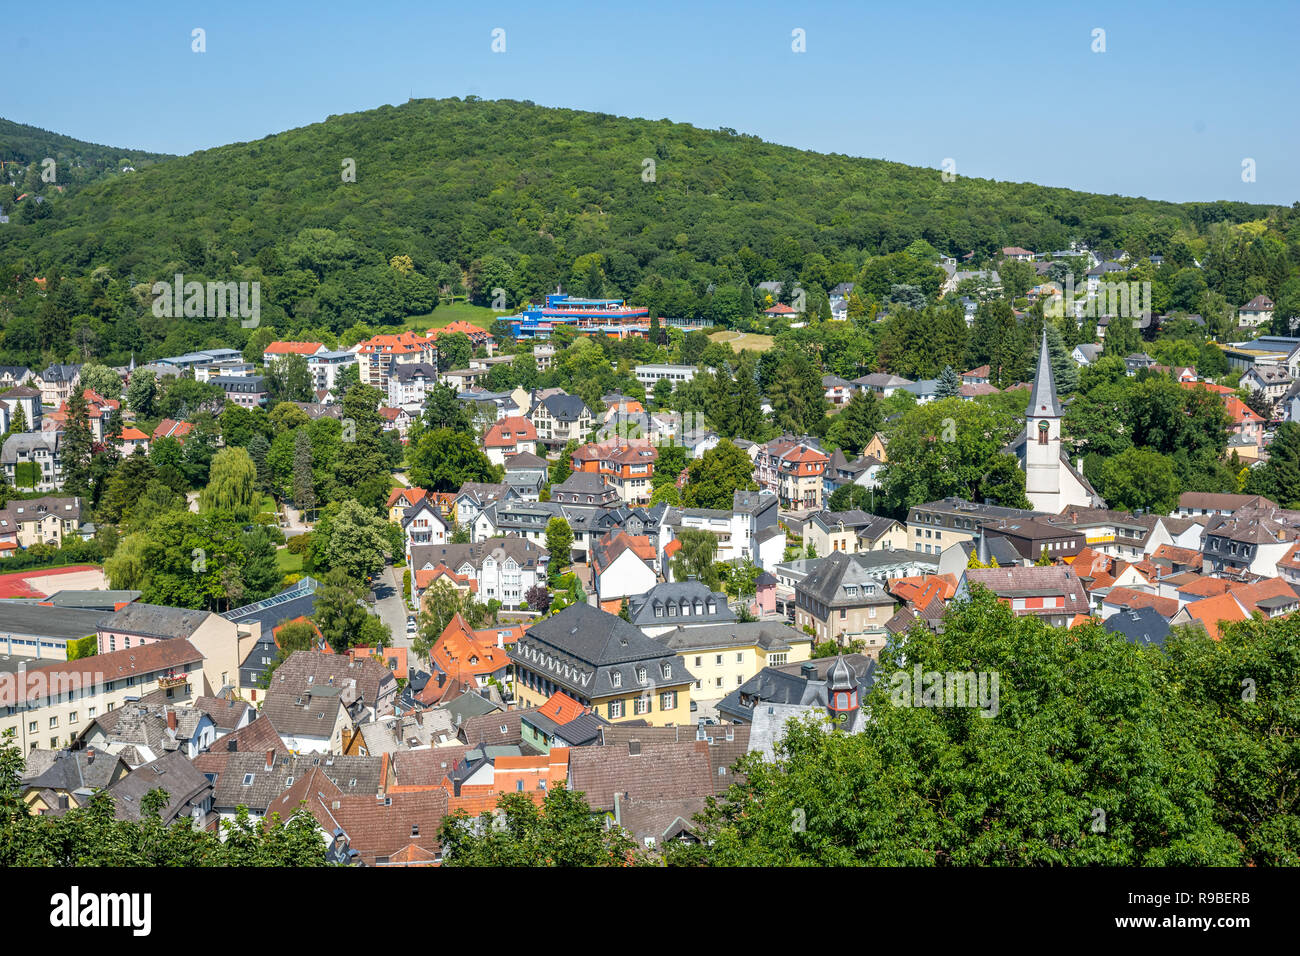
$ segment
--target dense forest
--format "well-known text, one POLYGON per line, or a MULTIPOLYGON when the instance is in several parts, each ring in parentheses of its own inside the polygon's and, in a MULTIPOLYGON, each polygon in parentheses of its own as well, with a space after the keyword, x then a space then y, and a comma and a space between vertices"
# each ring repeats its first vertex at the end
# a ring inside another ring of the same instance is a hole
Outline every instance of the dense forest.
POLYGON ((0 163, 4 164, 0 178, 0 208, 13 213, 15 197, 25 193, 70 195, 80 187, 109 177, 122 175, 124 167, 137 171, 170 157, 166 154, 94 144, 35 127, 16 123, 0 118, 0 163), (45 160, 54 160, 53 171, 46 172, 45 160), (64 186, 62 191, 51 187, 64 186))
MULTIPOLYGON (((17 217, 0 230, 0 359, 17 363, 89 353, 117 363, 132 349, 147 358, 217 343, 242 346, 250 334, 235 322, 158 320, 148 312, 150 284, 180 272, 188 279, 262 282, 262 324, 285 334, 399 323, 459 294, 486 305, 494 288, 505 288, 509 308, 561 285, 577 294, 625 296, 664 315, 697 315, 723 326, 741 326, 753 312, 753 287, 761 281, 799 282, 815 301, 836 283, 865 279, 883 294, 899 284, 936 292, 938 270, 903 253, 915 243, 983 264, 1004 244, 1054 251, 1077 239, 1143 256, 1157 252, 1185 265, 1211 251, 1205 237, 1232 224, 1268 222, 1248 238, 1285 247, 1294 224, 1276 221, 1285 211, 1241 203, 1176 204, 966 178, 946 183, 935 171, 882 161, 805 152, 722 130, 472 98, 415 100, 165 161, 71 192, 48 191, 39 215, 17 217), (36 277, 48 284, 38 298, 36 277)), ((1221 293, 1236 305, 1232 276, 1223 275, 1221 293)))

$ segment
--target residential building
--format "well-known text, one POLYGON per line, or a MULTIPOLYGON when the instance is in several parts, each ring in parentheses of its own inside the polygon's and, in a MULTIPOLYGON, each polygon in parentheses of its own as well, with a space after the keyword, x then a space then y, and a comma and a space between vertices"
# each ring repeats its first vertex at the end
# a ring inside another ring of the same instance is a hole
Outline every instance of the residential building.
POLYGON ((267 367, 274 361, 293 355, 297 355, 306 359, 327 351, 326 347, 323 343, 310 342, 273 341, 264 349, 262 357, 262 364, 267 367))
POLYGON ((909 540, 906 526, 894 519, 878 516, 859 510, 850 510, 841 512, 821 511, 813 514, 803 522, 802 543, 805 551, 810 545, 816 555, 823 556, 836 552, 854 553, 873 550, 907 550, 909 540))
POLYGON ((954 544, 972 541, 979 535, 980 528, 985 524, 1003 519, 1016 520, 1042 516, 1043 512, 976 503, 953 497, 916 505, 909 510, 907 532, 913 551, 939 555, 954 544))
POLYGON ((397 696, 397 681, 390 669, 377 661, 311 650, 300 650, 293 653, 276 668, 262 706, 262 716, 270 720, 289 752, 341 753, 344 729, 391 713, 397 696))
POLYGON ((690 694, 694 679, 680 657, 621 618, 585 604, 574 604, 528 628, 509 654, 515 668, 514 690, 521 705, 539 707, 557 691, 562 691, 584 707, 589 707, 612 723, 639 721, 657 726, 690 722, 690 694))
POLYGON ((598 599, 604 609, 617 613, 622 600, 631 596, 644 594, 654 587, 658 579, 657 571, 658 555, 649 537, 635 536, 620 531, 592 542, 589 562, 598 599))
POLYGON ((843 647, 860 640, 871 654, 885 644, 885 624, 894 614, 896 603, 883 580, 849 554, 834 552, 819 561, 814 569, 795 586, 796 604, 795 624, 797 628, 812 628, 818 642, 833 641, 843 647))
POLYGON ((618 490, 601 474, 588 471, 573 471, 565 481, 551 487, 551 501, 559 504, 590 505, 609 507, 617 505, 621 500, 618 490))
POLYGON ((572 454, 572 467, 575 472, 585 472, 598 474, 613 486, 622 501, 628 503, 648 503, 652 493, 651 482, 658 450, 648 439, 612 440, 579 446, 572 454))
POLYGON ((1238 309, 1238 322, 1240 326, 1250 328, 1257 328, 1271 323, 1275 307, 1274 302, 1266 295, 1260 294, 1238 309))
POLYGON ((675 629, 734 623, 737 617, 729 606, 727 596, 720 592, 715 592, 697 580, 657 583, 647 590, 629 598, 629 619, 649 637, 658 637, 675 629))
POLYGON ((537 396, 528 411, 527 416, 537 429, 538 441, 551 448, 563 448, 571 439, 583 443, 594 426, 592 414, 580 397, 558 392, 550 394, 537 396))
POLYGON ((725 719, 750 725, 750 751, 762 754, 766 760, 773 760, 773 746, 783 737, 787 720, 812 715, 834 720, 843 712, 846 719, 834 722, 849 732, 860 732, 864 724, 859 709, 862 700, 869 694, 877 676, 877 663, 874 658, 856 653, 765 667, 716 705, 719 715, 725 719))
POLYGON ((440 566, 471 581, 478 600, 485 603, 496 598, 505 608, 517 608, 525 599, 526 592, 545 578, 548 556, 543 546, 514 534, 466 544, 425 545, 412 547, 409 568, 418 577, 420 571, 432 571, 440 566))
POLYGON ((825 476, 830 459, 824 452, 806 445, 798 445, 780 456, 777 465, 777 492, 781 508, 796 510, 818 509, 822 508, 825 476))
POLYGON ((34 499, 11 499, 0 512, 0 554, 5 543, 11 543, 17 547, 25 549, 35 544, 44 544, 60 548, 66 539, 85 537, 82 532, 83 504, 79 497, 45 497, 34 499))
POLYGON ((96 632, 98 653, 103 654, 185 639, 201 652, 204 658, 198 695, 215 696, 225 688, 239 689, 240 631, 234 622, 212 612, 133 602, 113 613, 103 617, 96 632))
POLYGON ((1044 518, 1025 518, 1021 519, 1001 519, 984 523, 981 527, 984 536, 1004 538, 1010 542, 1020 557, 1029 562, 1039 561, 1045 556, 1053 561, 1077 555, 1085 546, 1085 537, 1083 531, 1055 524, 1044 518))
POLYGON ((358 352, 351 350, 340 350, 336 351, 322 351, 307 357, 307 365, 313 379, 313 386, 316 391, 332 391, 336 386, 340 373, 348 367, 358 363, 358 352))
POLYGON ((511 416, 498 420, 489 427, 484 436, 483 442, 485 454, 493 464, 504 466, 506 459, 522 454, 536 455, 538 434, 532 422, 521 416, 511 416))
POLYGON ((81 365, 52 364, 33 379, 33 384, 40 392, 42 404, 57 407, 66 402, 80 381, 81 365))
POLYGON ((979 585, 988 589, 1017 616, 1035 615, 1052 626, 1069 626, 1078 615, 1088 616, 1090 605, 1082 584, 1069 566, 1031 566, 1027 567, 969 569, 964 572, 958 586, 956 600, 968 598, 973 586, 979 585))
POLYGON ((223 392, 227 401, 244 408, 266 407, 269 394, 265 378, 261 376, 238 376, 220 375, 210 378, 210 383, 219 386, 223 392))
POLYGON ((359 366, 359 382, 378 388, 387 393, 389 380, 396 367, 405 364, 422 364, 435 367, 437 351, 433 339, 412 331, 405 331, 395 334, 382 334, 374 336, 359 346, 356 353, 359 366))
MULTIPOLYGON (((43 423, 42 393, 34 387, 21 386, 10 389, 0 396, 0 404, 4 407, 7 421, 11 423, 16 420, 20 407, 26 424, 25 432, 41 432, 43 423)), ((6 430, 12 430, 12 425, 6 430)))
POLYGON ((203 655, 187 640, 180 638, 147 646, 100 654, 74 661, 55 662, 20 670, 0 682, 0 734, 12 730, 14 743, 25 753, 38 747, 56 750, 67 745, 91 719, 158 689, 171 692, 178 703, 190 699, 203 682, 203 655))
POLYGON ((667 379, 674 387, 680 383, 693 380, 697 373, 697 367, 692 365, 646 364, 635 366, 634 373, 638 382, 645 386, 647 393, 651 392, 658 381, 667 379))
POLYGON ((733 622, 722 624, 697 624, 679 618, 676 625, 659 633, 656 639, 681 656, 695 678, 692 699, 704 701, 721 699, 742 686, 765 668, 806 661, 810 659, 814 638, 780 621, 733 622))
POLYGON ((1283 418, 1285 413, 1281 405, 1284 397, 1296 381, 1285 367, 1275 366, 1254 366, 1241 376, 1240 382, 1242 386, 1248 388, 1253 392, 1260 392, 1266 398, 1273 410, 1270 416, 1274 420, 1283 418))
POLYGON ((5 441, 0 453, 0 464, 3 468, 8 483, 15 488, 51 492, 62 486, 63 480, 61 432, 49 432, 33 433, 12 433, 5 441))
POLYGON ((428 394, 440 385, 440 375, 435 365, 423 362, 399 363, 393 366, 387 378, 387 405, 394 408, 411 405, 423 406, 428 394))

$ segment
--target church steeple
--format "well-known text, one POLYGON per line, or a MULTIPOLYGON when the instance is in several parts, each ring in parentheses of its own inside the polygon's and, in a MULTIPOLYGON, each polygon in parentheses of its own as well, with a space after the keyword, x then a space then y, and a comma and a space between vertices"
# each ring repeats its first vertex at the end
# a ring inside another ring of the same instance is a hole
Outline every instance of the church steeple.
POLYGON ((1039 357, 1029 404, 1026 413, 1027 418, 1033 419, 1048 418, 1060 418, 1062 413, 1057 394, 1052 368, 1045 324, 1044 325, 1039 357))

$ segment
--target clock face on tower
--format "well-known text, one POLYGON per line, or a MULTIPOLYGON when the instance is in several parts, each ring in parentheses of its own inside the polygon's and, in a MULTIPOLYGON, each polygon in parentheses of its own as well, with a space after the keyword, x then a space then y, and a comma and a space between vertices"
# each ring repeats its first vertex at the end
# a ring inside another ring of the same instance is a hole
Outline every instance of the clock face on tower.
POLYGON ((1038 429, 1038 435, 1039 443, 1047 444, 1050 426, 1048 421, 1043 420, 1039 422, 1038 429))

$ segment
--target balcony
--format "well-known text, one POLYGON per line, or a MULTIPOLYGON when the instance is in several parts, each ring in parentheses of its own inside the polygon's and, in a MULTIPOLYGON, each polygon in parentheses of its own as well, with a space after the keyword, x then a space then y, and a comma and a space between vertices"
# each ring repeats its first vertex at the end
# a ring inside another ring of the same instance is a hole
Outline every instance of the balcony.
POLYGON ((184 673, 179 675, 169 672, 158 679, 158 687, 161 689, 172 689, 185 686, 187 683, 187 677, 184 673))

